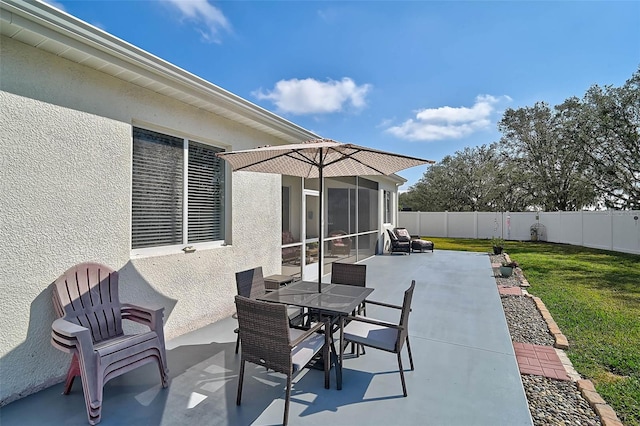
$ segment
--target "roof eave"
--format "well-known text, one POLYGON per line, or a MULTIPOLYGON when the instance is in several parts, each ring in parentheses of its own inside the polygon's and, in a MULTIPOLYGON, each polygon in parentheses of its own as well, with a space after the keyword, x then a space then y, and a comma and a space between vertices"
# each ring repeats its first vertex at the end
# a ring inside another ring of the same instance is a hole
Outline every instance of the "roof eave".
POLYGON ((187 71, 79 19, 42 2, 25 2, 13 0, 1 0, 0 5, 0 33, 65 58, 99 70, 120 79, 177 99, 186 103, 222 116, 231 120, 267 133, 292 143, 320 137, 316 134, 209 82, 187 71))

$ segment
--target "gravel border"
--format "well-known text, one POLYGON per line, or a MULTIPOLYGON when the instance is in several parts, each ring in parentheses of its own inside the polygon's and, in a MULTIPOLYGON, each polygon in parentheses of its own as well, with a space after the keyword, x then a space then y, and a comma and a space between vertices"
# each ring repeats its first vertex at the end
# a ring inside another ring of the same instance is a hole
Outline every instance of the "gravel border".
MULTIPOLYGON (((577 384, 572 381, 561 381, 540 376, 520 374, 534 425, 538 426, 549 425, 577 425, 598 426, 604 424, 598 415, 583 396, 577 384)), ((553 347, 555 343, 555 337, 550 331, 547 322, 538 309, 535 301, 527 296, 506 296, 502 295, 501 300, 512 341, 553 347)), ((506 278, 501 276, 498 269, 494 268, 496 284, 506 286, 520 286, 524 279, 521 269, 517 267, 511 277, 506 278)), ((498 255, 489 254, 492 265, 504 261, 504 254, 498 255)))
POLYGON ((581 425, 596 426, 602 424, 601 420, 581 394, 575 382, 556 380, 540 376, 528 375, 521 375, 522 380, 534 425, 581 425))
MULTIPOLYGON (((494 268, 494 275, 497 285, 512 286, 520 286, 521 282, 520 277, 522 272, 521 272, 520 268, 514 268, 513 274, 509 277, 503 277, 500 273, 498 268, 494 268)), ((489 254, 491 263, 494 264, 501 264, 505 259, 504 254, 497 255, 489 254)))
POLYGON ((554 346, 555 340, 549 330, 547 323, 537 309, 535 302, 530 297, 524 296, 501 295, 501 299, 511 337, 513 342, 526 343, 548 346, 554 346))

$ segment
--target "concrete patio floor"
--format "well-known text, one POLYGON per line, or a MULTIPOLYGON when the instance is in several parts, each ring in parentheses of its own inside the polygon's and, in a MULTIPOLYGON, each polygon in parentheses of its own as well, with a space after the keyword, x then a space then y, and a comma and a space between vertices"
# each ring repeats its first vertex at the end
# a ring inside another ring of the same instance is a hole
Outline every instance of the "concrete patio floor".
MULTIPOLYGON (((305 370, 294 378, 289 420, 289 424, 326 425, 533 425, 489 258, 485 253, 437 251, 433 253, 376 256, 363 262, 367 265, 368 286, 374 288, 371 299, 401 304, 404 290, 416 279, 409 330, 415 370, 410 372, 406 346, 402 353, 409 397, 403 398, 395 354, 369 349, 364 356, 345 359, 343 390, 336 390, 335 375, 332 369, 330 389, 324 389, 322 371, 305 370)), ((112 380, 105 386, 101 425, 269 425, 282 423, 285 381, 282 376, 247 363, 242 406, 235 406, 239 357, 234 353, 236 320, 229 318, 166 342, 171 381, 169 388, 161 389, 157 368, 151 364, 112 380)), ((61 395, 63 384, 57 385, 12 403, 0 409, 1 426, 28 425, 87 425, 81 385, 78 378, 70 395, 61 395)), ((397 311, 368 306, 368 316, 397 321, 397 311)))

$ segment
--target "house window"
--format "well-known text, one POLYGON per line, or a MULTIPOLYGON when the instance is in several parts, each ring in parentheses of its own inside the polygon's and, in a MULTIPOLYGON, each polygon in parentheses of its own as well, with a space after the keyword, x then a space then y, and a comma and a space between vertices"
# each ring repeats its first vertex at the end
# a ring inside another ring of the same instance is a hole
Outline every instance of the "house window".
POLYGON ((384 223, 391 223, 392 221, 392 207, 391 192, 387 190, 383 191, 384 203, 384 223))
POLYGON ((224 240, 224 161, 214 155, 224 150, 212 146, 144 129, 133 127, 132 205, 132 249, 138 249, 224 240))

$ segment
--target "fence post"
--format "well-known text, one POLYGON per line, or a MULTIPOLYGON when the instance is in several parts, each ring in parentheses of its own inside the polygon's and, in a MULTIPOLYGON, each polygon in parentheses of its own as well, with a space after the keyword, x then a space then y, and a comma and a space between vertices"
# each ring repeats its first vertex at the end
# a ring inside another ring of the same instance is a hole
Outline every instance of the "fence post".
POLYGON ((447 238, 449 237, 448 232, 448 211, 445 211, 444 214, 444 219, 445 237, 447 238))
POLYGON ((476 211, 474 211, 474 239, 478 239, 478 212, 476 211))
POLYGON ((613 211, 610 210, 609 212, 610 218, 610 250, 613 251, 614 243, 614 218, 613 211))
POLYGON ((581 225, 580 240, 580 245, 583 246, 584 246, 584 210, 580 210, 580 221, 581 225))

